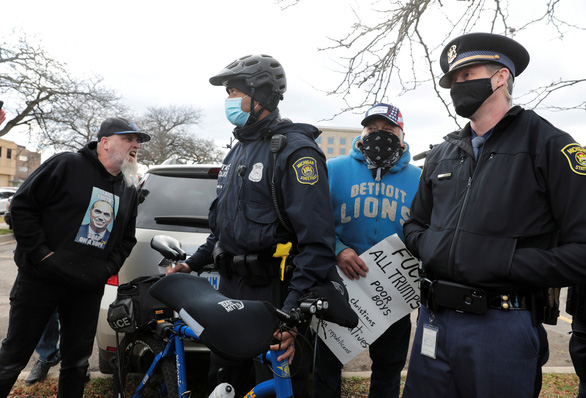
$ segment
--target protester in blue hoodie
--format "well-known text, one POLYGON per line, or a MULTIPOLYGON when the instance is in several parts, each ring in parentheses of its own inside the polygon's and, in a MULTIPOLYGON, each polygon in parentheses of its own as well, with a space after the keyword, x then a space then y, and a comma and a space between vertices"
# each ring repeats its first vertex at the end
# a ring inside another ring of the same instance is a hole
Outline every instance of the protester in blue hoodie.
MULTIPOLYGON (((404 125, 402 115, 397 107, 381 103, 369 109, 361 123, 364 128, 362 134, 354 139, 350 154, 330 159, 327 163, 331 196, 335 220, 337 266, 351 281, 366 276, 368 268, 359 255, 385 238, 396 233, 403 240, 403 223, 409 218, 411 202, 416 192, 421 171, 418 167, 409 164, 411 156, 407 145, 404 141, 404 125)), ((372 371, 369 397, 398 397, 400 390, 400 374, 406 362, 411 328, 411 318, 407 315, 389 327, 369 348, 372 361, 372 371)), ((341 363, 322 341, 316 343, 317 357, 314 371, 313 398, 341 397, 341 363)), ((351 295, 352 285, 347 287, 351 295)))

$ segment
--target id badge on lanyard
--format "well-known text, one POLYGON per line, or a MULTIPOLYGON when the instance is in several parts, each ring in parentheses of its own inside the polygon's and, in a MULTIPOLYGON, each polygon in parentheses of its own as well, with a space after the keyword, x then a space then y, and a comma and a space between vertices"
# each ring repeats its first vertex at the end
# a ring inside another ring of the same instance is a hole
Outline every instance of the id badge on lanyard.
POLYGON ((437 326, 433 325, 434 317, 433 312, 430 316, 429 323, 425 323, 423 326, 422 340, 421 345, 421 354, 430 358, 436 359, 437 347, 437 341, 439 330, 437 326))

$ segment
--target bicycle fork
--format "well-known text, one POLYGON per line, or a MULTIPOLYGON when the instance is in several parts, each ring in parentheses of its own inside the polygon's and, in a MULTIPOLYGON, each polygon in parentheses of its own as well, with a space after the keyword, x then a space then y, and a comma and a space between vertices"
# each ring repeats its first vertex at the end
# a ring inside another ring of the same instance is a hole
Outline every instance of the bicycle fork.
MULTIPOLYGON (((180 397, 189 397, 191 393, 187 390, 186 377, 184 344, 184 342, 179 333, 175 334, 170 341, 165 347, 163 351, 157 354, 150 367, 143 378, 140 384, 132 396, 132 398, 139 398, 148 380, 153 374, 161 359, 167 356, 175 354, 175 358, 177 375, 177 384, 178 392, 180 397)), ((185 328, 185 326, 176 325, 175 328, 185 328)))
POLYGON ((288 398, 293 397, 290 370, 288 359, 281 361, 277 361, 277 358, 285 352, 285 350, 278 351, 269 351, 264 355, 259 356, 262 362, 268 362, 271 364, 273 373, 273 379, 261 383, 254 387, 244 398, 264 397, 274 393, 277 398, 288 398))
MULTIPOLYGON (((273 371, 273 378, 257 385, 242 398, 263 398, 275 394, 276 398, 289 398, 293 397, 289 364, 288 360, 278 361, 276 359, 286 351, 284 349, 279 351, 267 351, 267 353, 258 357, 263 363, 270 363, 273 371)), ((208 398, 234 398, 234 389, 229 383, 222 383, 215 388, 208 398)))

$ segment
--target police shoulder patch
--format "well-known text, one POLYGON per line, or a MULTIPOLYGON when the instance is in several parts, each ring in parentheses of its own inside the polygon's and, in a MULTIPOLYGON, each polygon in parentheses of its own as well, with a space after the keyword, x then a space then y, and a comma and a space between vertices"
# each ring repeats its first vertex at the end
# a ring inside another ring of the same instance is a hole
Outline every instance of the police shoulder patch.
POLYGON ((297 180, 299 183, 304 184, 312 185, 318 182, 319 178, 316 159, 310 157, 302 157, 295 162, 292 166, 295 171, 297 180))
POLYGON ((564 154, 568 161, 571 169, 576 173, 582 175, 586 175, 586 150, 577 143, 572 143, 562 148, 561 152, 564 154))

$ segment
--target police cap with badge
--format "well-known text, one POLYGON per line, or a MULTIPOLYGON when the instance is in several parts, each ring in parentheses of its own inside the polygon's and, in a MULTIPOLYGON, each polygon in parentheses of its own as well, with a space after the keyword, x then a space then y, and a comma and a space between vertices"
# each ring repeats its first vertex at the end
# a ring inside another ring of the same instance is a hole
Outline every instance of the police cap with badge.
POLYGON ((442 88, 450 88, 452 84, 452 74, 457 70, 474 64, 491 63, 495 63, 500 64, 510 70, 512 76, 516 77, 522 73, 528 65, 530 57, 526 49, 520 44, 514 40, 505 36, 489 33, 470 33, 458 37, 450 41, 443 50, 440 57, 440 65, 444 74, 440 79, 439 83, 442 88))

